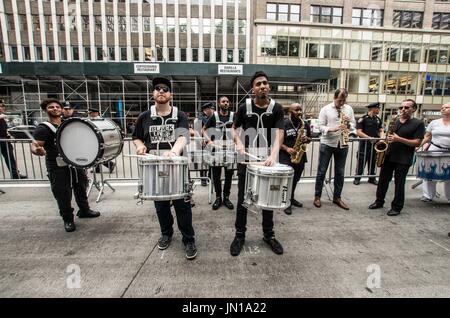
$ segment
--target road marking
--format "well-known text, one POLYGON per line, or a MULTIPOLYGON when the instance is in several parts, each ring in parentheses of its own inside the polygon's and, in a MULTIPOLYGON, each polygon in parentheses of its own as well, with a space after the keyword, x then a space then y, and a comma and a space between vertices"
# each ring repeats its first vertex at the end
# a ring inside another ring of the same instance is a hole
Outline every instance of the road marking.
POLYGON ((429 239, 429 241, 430 241, 436 245, 444 249, 449 252, 450 252, 450 250, 443 246, 438 243, 434 242, 433 240, 429 239))

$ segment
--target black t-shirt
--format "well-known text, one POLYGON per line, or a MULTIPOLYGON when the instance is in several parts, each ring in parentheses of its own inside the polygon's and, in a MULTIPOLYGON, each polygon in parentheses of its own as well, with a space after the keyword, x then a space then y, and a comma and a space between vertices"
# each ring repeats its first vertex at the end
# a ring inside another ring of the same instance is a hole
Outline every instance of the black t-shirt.
POLYGON ((1 118, 0 121, 0 138, 3 139, 7 138, 8 137, 7 132, 7 124, 4 118, 1 118))
POLYGON ((220 123, 217 123, 216 116, 213 114, 206 123, 204 127, 205 130, 208 130, 207 133, 211 140, 215 140, 215 137, 220 136, 220 135, 223 130, 223 139, 230 140, 232 139, 231 133, 232 132, 228 131, 228 135, 226 130, 230 128, 231 128, 233 123, 230 121, 231 113, 232 112, 228 112, 228 115, 224 116, 219 113, 221 112, 218 112, 219 119, 220 123), (227 128, 225 129, 221 127, 223 127, 227 128))
MULTIPOLYGON (((301 122, 294 118, 291 122, 291 118, 285 118, 284 121, 284 140, 283 144, 291 148, 294 146, 297 139, 298 134, 301 134, 300 127, 301 129, 301 122)), ((290 154, 285 151, 280 149, 279 158, 280 162, 290 162, 290 154)), ((308 122, 304 121, 305 125, 304 127, 306 136, 311 138, 311 131, 310 126, 308 122)), ((306 153, 302 157, 301 163, 307 162, 306 153)))
MULTIPOLYGON (((263 138, 259 137, 256 144, 257 147, 264 147, 271 146, 272 143, 271 136, 272 129, 284 129, 284 114, 282 106, 278 103, 275 104, 270 115, 265 115, 262 117, 262 121, 264 129, 264 134, 266 137, 269 145, 265 145, 263 138)), ((241 127, 245 130, 252 128, 254 129, 254 133, 248 135, 255 136, 258 120, 257 116, 253 114, 247 114, 246 103, 244 103, 239 106, 238 110, 235 115, 234 123, 234 127, 237 128, 241 127)), ((267 111, 267 108, 263 108, 257 107, 252 99, 251 103, 252 105, 252 112, 257 114, 261 119, 261 114, 267 111)), ((251 138, 245 138, 245 147, 248 147, 249 145, 253 146, 254 139, 248 140, 251 138)), ((241 141, 243 137, 243 134, 241 134, 241 141)))
POLYGON ((138 139, 143 141, 148 151, 157 149, 158 140, 159 142, 159 149, 171 149, 169 142, 173 145, 175 144, 176 140, 180 135, 185 136, 189 142, 188 119, 184 112, 178 110, 177 120, 172 119, 173 107, 170 114, 163 117, 166 124, 164 126, 159 117, 154 119, 151 118, 151 111, 149 110, 143 113, 138 117, 134 131, 132 135, 132 139, 138 139))
MULTIPOLYGON (((38 141, 44 141, 44 148, 46 152, 46 164, 48 168, 57 167, 56 157, 60 156, 56 145, 56 134, 48 127, 44 124, 40 123, 36 128, 33 133, 33 137, 38 141)), ((52 124, 57 130, 59 126, 52 124)))
POLYGON ((379 137, 379 131, 382 127, 382 123, 381 119, 377 116, 370 117, 368 114, 366 114, 358 120, 356 125, 356 129, 362 129, 362 132, 366 134, 371 137, 379 137))
MULTIPOLYGON (((424 123, 421 120, 414 118, 407 120, 403 125, 397 118, 394 131, 397 135, 406 139, 424 139, 425 129, 424 123)), ((390 162, 408 165, 412 164, 415 148, 404 144, 399 142, 394 142, 389 145, 388 155, 387 155, 385 160, 390 162)))

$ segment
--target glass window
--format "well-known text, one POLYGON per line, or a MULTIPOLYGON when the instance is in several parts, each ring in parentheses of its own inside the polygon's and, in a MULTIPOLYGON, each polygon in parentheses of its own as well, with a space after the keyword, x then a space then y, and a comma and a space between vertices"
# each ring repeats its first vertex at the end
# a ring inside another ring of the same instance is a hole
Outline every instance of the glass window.
POLYGON ((11 56, 12 60, 18 60, 18 53, 17 46, 11 46, 11 56))
POLYGON ((181 48, 180 51, 180 61, 186 61, 186 48, 181 48))
MULTIPOLYGON (((19 17, 20 29, 22 32, 26 32, 28 31, 26 15, 24 14, 19 14, 19 17)), ((10 32, 11 31, 15 30, 13 20, 11 26, 11 22, 12 21, 8 20, 12 18, 12 15, 6 15, 7 19, 10 32)))
POLYGON ((52 16, 50 15, 44 15, 44 18, 46 31, 52 32, 53 31, 52 16))
POLYGON ((221 19, 215 19, 215 33, 218 34, 222 34, 223 26, 223 20, 221 19))
POLYGON ((187 33, 187 19, 185 18, 179 18, 179 32, 182 33, 187 33))
POLYGON ((381 45, 373 44, 371 48, 371 60, 374 61, 381 61, 382 51, 382 47, 381 45))
POLYGON ((298 37, 290 37, 289 40, 289 56, 292 57, 297 57, 299 56, 300 40, 298 37))
POLYGON ((48 51, 48 60, 50 61, 54 61, 55 59, 55 53, 54 48, 53 46, 49 46, 47 47, 48 51))
POLYGON ((394 12, 393 23, 394 28, 395 27, 408 28, 422 28, 423 18, 423 12, 405 11, 395 10, 394 12))
POLYGON ((239 63, 244 63, 245 61, 245 50, 243 49, 239 49, 239 63))
POLYGON ((227 33, 230 34, 234 34, 234 19, 229 19, 225 20, 227 21, 227 33))
POLYGON ((144 32, 150 32, 151 28, 151 25, 150 21, 151 23, 150 17, 143 17, 143 20, 144 32))
MULTIPOLYGON (((139 32, 138 21, 138 17, 132 16, 131 18, 130 16, 131 22, 131 32, 135 33, 139 32)), ((145 25, 144 23, 144 27, 145 29, 145 25)), ((149 28, 148 33, 150 30, 149 28)))
POLYGON ((222 62, 222 49, 216 49, 216 62, 222 62))
POLYGON ((153 52, 152 48, 148 47, 144 47, 144 60, 147 61, 152 61, 153 59, 153 52))
POLYGON ((112 16, 106 16, 107 32, 114 32, 114 17, 112 16))
POLYGON ((169 48, 169 61, 175 61, 175 48, 169 48))
POLYGON ((124 16, 119 16, 118 19, 119 32, 126 32, 126 17, 124 16))
POLYGON ((85 31, 89 31, 90 29, 90 23, 89 16, 87 15, 82 15, 82 30, 85 31))
POLYGON ((72 48, 72 60, 75 61, 79 61, 79 51, 78 47, 74 46, 72 48))
POLYGON ((97 16, 99 15, 95 16, 94 15, 95 23, 95 29, 97 32, 101 32, 102 30, 102 25, 101 16, 97 16))
POLYGON ((35 32, 39 32, 40 30, 40 22, 39 17, 38 15, 34 15, 32 16, 33 24, 33 29, 35 32))
POLYGON ((374 9, 353 8, 352 13, 352 24, 354 25, 373 26, 382 26, 383 24, 383 18, 384 10, 374 9))
POLYGON ((228 49, 227 52, 227 62, 232 63, 233 61, 233 51, 232 49, 228 49))
POLYGON ((277 56, 288 56, 288 37, 286 36, 280 36, 278 37, 277 46, 277 56))
POLYGON ((86 61, 90 61, 91 59, 91 52, 90 47, 84 47, 84 60, 86 61))
POLYGON ((202 21, 203 29, 203 34, 210 34, 211 32, 211 20, 209 19, 205 19, 205 17, 202 21))
POLYGON ((43 54, 42 47, 40 46, 36 46, 35 49, 35 57, 37 61, 42 61, 43 59, 43 54))
POLYGON ((209 48, 205 48, 204 51, 204 62, 210 62, 210 50, 209 48))
POLYGON ((238 23, 238 29, 239 35, 245 35, 246 33, 246 20, 239 20, 238 23))
POLYGON ((194 62, 198 62, 198 48, 192 48, 192 61, 194 62))
POLYGON ((23 56, 24 60, 31 60, 30 47, 28 46, 23 46, 23 56))
POLYGON ((191 32, 195 34, 198 34, 199 32, 199 19, 197 18, 191 18, 191 32))
POLYGON ((139 49, 138 47, 134 47, 132 48, 133 54, 133 61, 139 61, 139 49))
POLYGON ((96 60, 99 61, 103 61, 103 52, 102 47, 96 47, 96 60))
POLYGON ((61 46, 59 47, 60 59, 62 61, 66 61, 67 59, 67 50, 65 46, 61 46))
POLYGON ((439 29, 446 30, 450 30, 450 13, 439 13, 439 12, 433 14, 432 25, 433 29, 439 29))
POLYGON ((276 20, 277 18, 277 4, 273 3, 267 3, 266 6, 266 19, 269 20, 276 20))
POLYGON ((164 22, 162 17, 155 17, 155 32, 158 33, 162 33, 164 28, 164 22))
POLYGON ((125 47, 121 47, 120 50, 120 57, 121 61, 127 61, 127 48, 125 47))
POLYGON ((308 43, 307 50, 307 57, 316 58, 318 57, 318 44, 314 43, 308 43))
POLYGON ((175 18, 173 17, 168 17, 167 19, 166 17, 167 27, 167 32, 170 33, 175 33, 175 18))
POLYGON ((338 24, 342 24, 342 7, 317 6, 312 5, 310 11, 310 21, 313 22, 327 23, 338 24))

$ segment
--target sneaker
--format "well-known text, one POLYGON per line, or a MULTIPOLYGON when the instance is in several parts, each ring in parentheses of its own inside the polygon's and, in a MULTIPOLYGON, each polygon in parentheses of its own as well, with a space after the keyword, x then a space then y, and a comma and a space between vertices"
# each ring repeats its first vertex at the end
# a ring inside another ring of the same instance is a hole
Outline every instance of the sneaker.
POLYGON ((185 245, 186 249, 186 258, 189 260, 194 260, 197 255, 197 250, 194 242, 189 242, 185 245))
POLYGON ((245 242, 245 238, 235 237, 230 247, 230 254, 233 256, 238 256, 240 253, 242 249, 245 242))
POLYGON ((162 236, 158 241, 158 247, 160 250, 164 250, 168 248, 170 245, 172 238, 171 236, 166 235, 162 235, 162 236))
POLYGON ((274 253, 279 255, 283 254, 283 248, 281 244, 273 237, 269 238, 263 237, 264 242, 266 242, 271 248, 274 253))
POLYGON ((223 201, 223 205, 225 205, 228 209, 232 210, 234 209, 234 205, 233 204, 229 199, 228 197, 224 197, 223 201))
POLYGON ((221 197, 217 197, 214 203, 213 204, 212 209, 215 210, 220 209, 218 208, 222 205, 222 201, 221 197))
POLYGON ((433 200, 424 196, 422 196, 420 200, 423 202, 430 202, 433 200))
POLYGON ((291 205, 297 207, 301 208, 302 206, 303 208, 303 203, 300 202, 295 199, 292 199, 291 201, 291 205))
POLYGON ((285 214, 290 215, 292 214, 292 209, 290 205, 289 207, 284 210, 285 214))

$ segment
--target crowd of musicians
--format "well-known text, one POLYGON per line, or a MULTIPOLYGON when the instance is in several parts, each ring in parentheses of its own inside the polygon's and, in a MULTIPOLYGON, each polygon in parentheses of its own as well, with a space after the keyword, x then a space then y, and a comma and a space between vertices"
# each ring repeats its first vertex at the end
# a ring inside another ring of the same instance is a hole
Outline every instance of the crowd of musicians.
MULTIPOLYGON (((289 113, 285 117, 282 105, 270 98, 269 76, 261 71, 255 73, 250 82, 251 97, 233 111, 228 96, 221 96, 217 102, 218 110, 212 102, 202 106, 202 112, 193 127, 189 127, 188 117, 172 103, 172 86, 170 80, 159 76, 152 81, 154 105, 138 117, 132 136, 137 155, 145 155, 155 151, 167 158, 182 156, 191 137, 199 136, 205 149, 232 145, 239 154, 245 154, 245 162, 258 157, 264 166, 272 166, 278 163, 290 166, 294 171, 293 188, 290 194, 290 206, 284 210, 289 216, 295 207, 301 208, 304 204, 295 198, 303 191, 296 191, 307 160, 306 149, 311 140, 311 128, 303 116, 302 104, 294 103, 289 106, 289 113), (266 137, 255 140, 241 137, 248 129, 254 129, 266 137), (192 134, 177 134, 179 128, 192 134)), ((369 176, 368 182, 377 185, 375 199, 368 209, 379 209, 384 207, 386 193, 393 177, 395 190, 387 215, 392 216, 399 215, 404 206, 406 177, 410 167, 413 163, 415 151, 421 148, 432 151, 450 151, 450 103, 442 105, 440 118, 431 122, 426 129, 423 122, 413 116, 418 107, 413 99, 405 99, 398 108, 397 116, 391 120, 389 127, 384 127, 378 115, 380 108, 380 103, 369 104, 367 113, 356 121, 352 107, 345 102, 349 93, 344 89, 337 89, 333 101, 320 109, 319 118, 321 135, 313 204, 317 209, 322 206, 321 196, 326 174, 332 158, 334 162, 333 204, 345 210, 350 210, 349 204, 342 199, 345 166, 349 150, 348 135, 350 127, 355 127, 360 138, 356 176, 353 183, 359 185, 366 166, 369 176), (376 179, 376 164, 380 167, 379 180, 376 179), (387 147, 379 152, 376 145, 387 147), (381 139, 385 144, 378 144, 381 139), (381 160, 378 152, 382 153, 381 160)), ((48 117, 48 121, 39 125, 33 134, 32 154, 46 157, 46 164, 52 192, 56 200, 66 231, 70 232, 76 229, 71 201, 73 192, 79 209, 77 216, 82 217, 98 217, 100 213, 91 209, 86 196, 86 174, 84 170, 62 163, 55 142, 56 131, 65 117, 70 117, 59 100, 50 99, 42 102, 41 107, 48 117)), ((202 185, 210 177, 213 181, 216 198, 211 208, 216 211, 222 204, 231 210, 236 209, 235 235, 230 244, 230 255, 239 255, 245 243, 247 224, 247 207, 243 204, 247 164, 238 161, 237 166, 215 166, 202 174, 202 185), (231 181, 235 170, 237 170, 238 186, 236 207, 230 199, 231 181), (224 184, 222 188, 222 168, 224 168, 224 184)), ((192 201, 183 199, 156 201, 154 203, 161 231, 158 248, 162 250, 168 248, 172 240, 174 219, 170 209, 173 205, 184 245, 187 259, 194 259, 197 254, 194 228, 192 222, 192 201)), ((262 209, 263 239, 275 254, 282 254, 284 249, 274 233, 274 210, 262 209)), ((436 181, 424 181, 422 201, 428 202, 436 197, 436 181)), ((444 197, 450 201, 450 181, 444 181, 444 197)))

